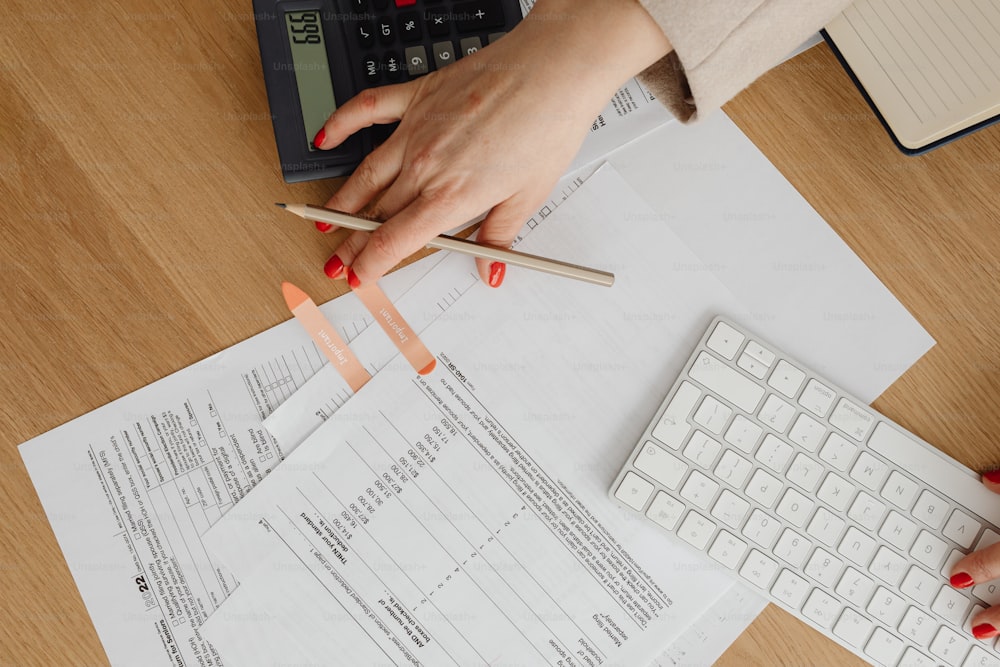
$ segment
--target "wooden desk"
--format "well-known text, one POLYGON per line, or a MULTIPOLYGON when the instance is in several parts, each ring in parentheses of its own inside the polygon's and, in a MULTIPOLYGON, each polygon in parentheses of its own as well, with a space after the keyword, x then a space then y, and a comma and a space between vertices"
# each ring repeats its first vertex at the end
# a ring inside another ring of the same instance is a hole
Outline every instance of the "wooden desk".
MULTIPOLYGON (((4 241, 1 248, 0 407, 3 419, 0 549, 0 663, 18 665, 98 665, 107 661, 16 449, 17 444, 288 318, 277 284, 287 278, 323 301, 343 289, 320 272, 334 242, 265 204, 274 201, 325 201, 331 183, 284 185, 278 171, 249 2, 99 3, 11 0, 0 36, 0 203, 4 213, 4 241)), ((975 469, 1000 463, 1000 295, 1000 212, 1000 126, 915 159, 898 154, 826 47, 820 46, 776 69, 727 106, 726 110, 933 335, 939 344, 877 401, 876 407, 975 469)), ((772 606, 725 655, 722 665, 862 664, 859 660, 772 606)))

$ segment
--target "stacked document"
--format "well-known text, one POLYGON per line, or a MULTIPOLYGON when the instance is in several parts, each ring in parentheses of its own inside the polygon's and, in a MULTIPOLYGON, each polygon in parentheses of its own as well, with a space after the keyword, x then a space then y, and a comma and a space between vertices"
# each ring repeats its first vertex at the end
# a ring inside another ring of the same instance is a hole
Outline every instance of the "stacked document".
POLYGON ((375 376, 356 396, 338 384, 303 330, 291 321, 23 445, 22 455, 113 664, 463 664, 485 662, 621 664, 711 661, 763 605, 737 590, 727 576, 676 547, 652 527, 631 520, 606 499, 607 488, 704 326, 718 312, 746 321, 860 396, 874 398, 933 343, 911 317, 730 122, 721 115, 698 128, 665 127, 611 156, 611 165, 570 179, 528 226, 523 249, 613 271, 619 280, 609 289, 511 269, 502 290, 487 290, 476 281, 468 258, 435 256, 426 274, 387 290, 439 360, 435 372, 422 378, 393 357, 394 349, 350 296, 323 307, 375 376), (712 635, 711 620, 730 619, 712 635), (710 622, 686 633, 699 617, 710 622))

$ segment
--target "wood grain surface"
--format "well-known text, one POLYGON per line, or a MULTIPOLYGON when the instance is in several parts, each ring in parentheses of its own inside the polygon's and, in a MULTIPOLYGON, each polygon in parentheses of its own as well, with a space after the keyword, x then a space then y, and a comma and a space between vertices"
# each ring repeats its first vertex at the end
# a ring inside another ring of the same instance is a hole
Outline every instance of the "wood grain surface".
MULTIPOLYGON (((329 281, 320 270, 336 241, 273 207, 271 201, 325 201, 338 182, 287 185, 280 179, 249 1, 188 0, 172 3, 7 0, 0 32, 0 209, 4 215, 0 253, 0 416, 4 425, 0 461, 0 618, 0 665, 102 665, 108 663, 16 449, 17 444, 289 318, 277 285, 290 279, 321 302, 345 291, 344 283, 329 281)), ((825 45, 819 46, 771 72, 725 107, 735 121, 939 342, 875 403, 876 407, 975 469, 1000 464, 1000 296, 1000 127, 994 127, 916 159, 899 155, 825 45)), ((723 656, 720 665, 850 665, 862 662, 773 606, 723 656)))

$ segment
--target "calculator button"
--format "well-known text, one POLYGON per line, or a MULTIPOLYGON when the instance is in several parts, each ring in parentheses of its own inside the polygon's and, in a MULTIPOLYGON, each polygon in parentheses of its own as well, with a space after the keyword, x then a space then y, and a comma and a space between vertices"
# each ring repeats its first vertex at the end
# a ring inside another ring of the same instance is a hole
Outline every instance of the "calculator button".
POLYGON ((469 56, 479 51, 482 47, 481 40, 477 37, 468 37, 460 40, 460 50, 463 56, 469 56))
POLYGON ((429 70, 427 59, 426 52, 423 46, 414 46, 405 48, 404 55, 407 69, 411 77, 427 74, 429 70))
POLYGON ((388 8, 389 0, 372 0, 372 4, 374 8, 379 11, 382 11, 388 8))
POLYGON ((494 33, 490 33, 488 36, 488 44, 492 44, 498 40, 506 34, 505 32, 498 32, 494 33))
POLYGON ((400 12, 397 18, 397 28, 403 42, 408 43, 419 41, 422 35, 418 12, 414 11, 408 11, 404 12, 400 12))
POLYGON ((356 24, 355 29, 358 39, 359 44, 364 48, 367 48, 373 46, 375 40, 374 35, 376 27, 373 21, 361 21, 356 24))
POLYGON ((449 13, 445 10, 427 10, 424 14, 426 18, 426 25, 428 33, 431 37, 444 37, 448 36, 450 32, 449 13))
POLYGON ((368 56, 363 61, 363 74, 367 83, 372 84, 376 83, 380 79, 381 65, 378 59, 374 56, 368 56))
POLYGON ((464 33, 477 32, 493 28, 503 28, 505 23, 501 4, 498 0, 479 0, 472 2, 459 3, 454 5, 453 12, 457 29, 464 33))
POLYGON ((440 69, 456 60, 453 45, 450 41, 433 43, 432 47, 436 69, 440 69))
POLYGON ((367 0, 351 0, 351 6, 354 12, 363 12, 367 9, 368 5, 367 0))
POLYGON ((387 77, 390 81, 394 81, 400 78, 402 71, 402 65, 399 57, 397 53, 390 51, 385 54, 382 64, 387 77))
POLYGON ((403 7, 415 5, 416 0, 395 0, 395 7, 403 7))
POLYGON ((387 18, 383 18, 378 21, 377 30, 380 41, 384 44, 389 45, 394 41, 395 35, 395 31, 391 21, 387 18))

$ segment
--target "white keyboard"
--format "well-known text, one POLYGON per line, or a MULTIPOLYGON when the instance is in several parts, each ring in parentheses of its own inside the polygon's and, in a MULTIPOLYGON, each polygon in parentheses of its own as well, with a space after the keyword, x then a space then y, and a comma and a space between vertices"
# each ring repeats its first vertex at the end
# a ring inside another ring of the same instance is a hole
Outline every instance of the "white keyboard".
POLYGON ((963 555, 1000 540, 1000 498, 982 487, 977 475, 778 350, 729 321, 718 317, 710 326, 612 486, 610 496, 698 549, 808 624, 874 665, 1000 667, 1000 654, 994 641, 976 641, 970 634, 970 618, 985 607, 1000 602, 1000 583, 983 583, 961 591, 948 584, 951 567, 963 555))

